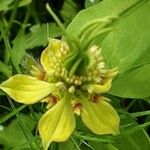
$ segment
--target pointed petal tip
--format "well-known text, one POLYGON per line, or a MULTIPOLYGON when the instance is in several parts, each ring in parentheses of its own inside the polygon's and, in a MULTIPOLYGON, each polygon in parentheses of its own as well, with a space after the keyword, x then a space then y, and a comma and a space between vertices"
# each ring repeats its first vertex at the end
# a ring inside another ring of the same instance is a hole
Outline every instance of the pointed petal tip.
POLYGON ((62 142, 67 140, 71 135, 75 128, 75 120, 72 109, 71 104, 71 103, 68 99, 66 100, 62 99, 64 100, 61 100, 54 106, 45 113, 41 118, 39 122, 39 132, 42 139, 44 150, 47 150, 51 142, 55 141, 56 142, 62 142))
POLYGON ((17 102, 27 104, 33 104, 39 101, 51 93, 55 88, 56 87, 52 84, 42 81, 41 81, 34 77, 26 75, 18 74, 11 77, 7 80, 2 83, 0 87, 0 89, 1 89, 6 92, 9 96, 17 102))
POLYGON ((95 103, 88 101, 85 99, 86 100, 82 100, 83 110, 81 114, 82 119, 84 123, 90 130, 96 134, 100 135, 107 134, 112 134, 114 135, 119 134, 119 125, 120 119, 117 113, 113 107, 107 102, 103 100, 99 101, 100 102, 95 103))

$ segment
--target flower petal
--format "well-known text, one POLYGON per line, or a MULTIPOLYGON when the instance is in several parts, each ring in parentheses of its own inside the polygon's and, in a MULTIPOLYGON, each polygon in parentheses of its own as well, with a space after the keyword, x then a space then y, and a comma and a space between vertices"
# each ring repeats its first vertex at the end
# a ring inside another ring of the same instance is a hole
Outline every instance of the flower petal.
POLYGON ((0 89, 2 89, 4 91, 11 97, 16 101, 22 103, 27 104, 31 104, 35 103, 40 100, 47 96, 48 95, 57 88, 56 85, 57 84, 52 84, 42 81, 41 81, 36 78, 30 76, 18 74, 13 76, 4 82, 0 85, 0 89))
POLYGON ((90 84, 86 85, 86 87, 89 93, 95 93, 99 94, 107 92, 111 87, 111 85, 112 79, 109 79, 106 83, 102 85, 98 84, 90 84))
POLYGON ((115 134, 119 133, 119 122, 120 120, 118 115, 114 108, 107 102, 103 100, 100 100, 96 103, 89 101, 88 102, 85 98, 84 100, 82 100, 83 109, 81 113, 81 116, 83 121, 87 127, 95 133, 100 135, 105 134, 115 134))
POLYGON ((50 143, 54 141, 56 142, 60 142, 65 141, 69 138, 71 134, 74 130, 75 126, 75 118, 74 118, 71 104, 70 99, 62 99, 54 106, 45 113, 42 117, 39 122, 39 131, 42 139, 44 150, 47 150, 49 146, 50 143))
POLYGON ((51 39, 51 40, 47 48, 42 52, 41 57, 41 63, 45 71, 50 75, 54 72, 56 65, 56 64, 59 60, 62 54, 62 53, 66 52, 67 48, 68 50, 66 43, 60 40, 55 39, 51 39))

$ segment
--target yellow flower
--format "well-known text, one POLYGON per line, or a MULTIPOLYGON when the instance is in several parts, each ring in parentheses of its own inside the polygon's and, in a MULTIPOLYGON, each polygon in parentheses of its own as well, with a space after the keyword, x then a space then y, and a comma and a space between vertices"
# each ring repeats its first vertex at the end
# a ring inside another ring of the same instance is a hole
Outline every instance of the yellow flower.
POLYGON ((48 110, 41 118, 38 126, 40 135, 42 139, 43 147, 44 150, 47 150, 51 142, 61 142, 67 140, 75 129, 75 119, 74 114, 80 115, 85 125, 92 131, 96 134, 100 135, 105 134, 117 134, 119 131, 119 117, 117 113, 113 107, 109 103, 107 98, 102 95, 104 93, 108 91, 111 87, 112 79, 117 73, 116 69, 106 70, 102 55, 100 50, 97 46, 93 46, 81 55, 79 53, 75 54, 75 52, 71 53, 71 51, 66 43, 60 40, 52 39, 51 40, 47 48, 42 52, 41 57, 41 64, 44 69, 39 69, 34 66, 30 73, 34 76, 18 74, 13 76, 1 84, 0 88, 16 101, 21 103, 28 104, 33 104, 37 102, 46 102, 49 104, 47 106, 48 110))

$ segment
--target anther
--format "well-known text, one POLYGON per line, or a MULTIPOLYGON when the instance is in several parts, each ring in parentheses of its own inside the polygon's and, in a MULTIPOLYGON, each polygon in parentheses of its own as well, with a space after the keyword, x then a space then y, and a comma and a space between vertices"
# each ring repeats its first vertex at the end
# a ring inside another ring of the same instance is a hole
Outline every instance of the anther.
POLYGON ((74 113, 77 113, 75 114, 80 115, 82 110, 82 104, 78 102, 73 105, 73 109, 74 113))
POLYGON ((71 79, 67 78, 65 79, 68 84, 70 81, 70 80, 71 79))
POLYGON ((72 85, 68 90, 69 93, 74 94, 75 91, 75 87, 72 85))
POLYGON ((91 47, 90 50, 91 53, 95 53, 97 50, 98 48, 99 47, 95 45, 91 47))
POLYGON ((91 81, 92 79, 92 77, 87 77, 87 81, 91 81))
POLYGON ((91 100, 92 102, 96 103, 100 100, 100 96, 98 95, 92 95, 91 100))
POLYGON ((76 85, 81 85, 81 81, 77 79, 74 81, 75 86, 76 85))

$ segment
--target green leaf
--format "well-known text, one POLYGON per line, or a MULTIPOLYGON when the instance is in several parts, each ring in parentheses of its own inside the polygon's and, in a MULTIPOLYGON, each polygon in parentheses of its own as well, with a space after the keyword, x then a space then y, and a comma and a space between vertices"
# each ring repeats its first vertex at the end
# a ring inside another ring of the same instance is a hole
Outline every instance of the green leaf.
MULTIPOLYGON (((30 148, 30 147, 19 124, 17 121, 18 120, 13 120, 7 127, 3 126, 4 129, 1 131, 0 132, 0 145, 1 143, 4 147, 4 150, 9 148, 10 149, 17 147, 19 148, 17 150, 25 148, 30 148)), ((31 132, 34 128, 36 124, 36 122, 34 120, 27 116, 21 116, 20 114, 20 116, 22 120, 26 125, 31 132)))
POLYGON ((123 137, 119 137, 119 138, 115 140, 115 144, 114 144, 118 149, 125 150, 149 150, 150 148, 150 139, 146 132, 141 127, 141 129, 134 132, 130 134, 126 134, 126 132, 124 131, 131 130, 133 128, 138 126, 138 125, 133 118, 128 115, 126 116, 124 116, 121 121, 121 124, 123 128, 124 133, 125 133, 123 137), (124 146, 125 145, 127 146, 124 146))
POLYGON ((93 21, 97 19, 104 19, 104 17, 119 16, 119 19, 115 21, 109 23, 109 26, 113 26, 114 30, 109 33, 106 37, 106 38, 101 39, 102 36, 97 37, 93 44, 97 44, 101 46, 102 46, 102 50, 104 57, 107 62, 107 66, 111 67, 118 66, 119 68, 120 73, 124 72, 129 69, 131 68, 131 66, 139 57, 149 46, 149 39, 150 35, 148 31, 149 31, 150 22, 148 18, 149 17, 144 14, 149 14, 150 10, 150 4, 145 0, 134 0, 129 2, 128 0, 106 0, 99 3, 99 4, 89 8, 82 11, 77 15, 69 26, 68 25, 67 32, 69 33, 74 37, 78 37, 83 28, 86 25, 93 21))
POLYGON ((110 16, 119 16, 118 20, 113 21, 108 23, 108 26, 113 27, 113 30, 108 32, 105 36, 100 35, 89 44, 96 44, 102 47, 102 53, 106 62, 107 67, 110 68, 114 67, 118 67, 119 71, 118 77, 115 81, 111 91, 112 95, 134 98, 142 98, 150 96, 150 83, 148 86, 149 80, 150 82, 148 67, 142 69, 141 73, 136 74, 140 70, 135 68, 145 64, 149 64, 150 34, 149 30, 150 22, 149 16, 144 14, 150 14, 150 1, 146 0, 134 0, 130 1, 126 0, 105 0, 94 6, 84 10, 79 13, 68 27, 67 30, 68 33, 71 33, 72 36, 77 38, 84 27, 91 22, 97 19, 103 19, 110 16), (135 70, 130 70, 134 68, 135 70))
POLYGON ((75 16, 78 12, 79 10, 78 6, 76 2, 72 0, 65 0, 61 11, 60 12, 65 22, 65 23, 69 23, 75 16))
MULTIPOLYGON (((13 5, 15 0, 0 0, 0 11, 6 11, 10 9, 13 9, 14 6, 13 5)), ((24 6, 32 2, 32 0, 20 0, 19 4, 19 8, 20 7, 24 6)))
POLYGON ((5 76, 10 77, 12 72, 11 73, 11 69, 10 66, 7 65, 1 61, 0 62, 0 72, 4 74, 5 76))
POLYGON ((141 67, 143 65, 150 64, 150 47, 145 51, 143 53, 133 65, 133 67, 141 67))
POLYGON ((30 4, 32 1, 33 0, 21 0, 19 4, 20 7, 30 4))
POLYGON ((145 1, 145 4, 143 0, 143 3, 137 8, 131 11, 123 17, 119 19, 119 21, 115 26, 115 30, 108 35, 104 40, 102 44, 103 53, 109 67, 118 66, 119 68, 119 72, 120 74, 134 67, 132 67, 132 66, 149 48, 150 38, 149 25, 150 27, 150 19, 144 14, 149 14, 150 12, 150 3, 145 1))
POLYGON ((5 95, 5 93, 4 92, 0 90, 0 95, 5 95))
POLYGON ((94 143, 94 142, 91 144, 89 145, 92 146, 94 150, 102 149, 103 150, 120 150, 113 145, 108 143, 106 144, 94 143))
POLYGON ((133 69, 127 72, 120 76, 113 82, 112 87, 110 91, 110 94, 122 97, 139 98, 145 98, 150 96, 150 64, 146 64, 148 65, 142 65, 144 66, 134 69, 133 69))
MULTIPOLYGON (((78 150, 76 147, 76 146, 73 140, 70 139, 72 138, 69 139, 65 142, 59 143, 58 148, 58 150, 65 150, 63 149, 68 150, 78 150)), ((78 146, 79 144, 75 141, 78 146)))
POLYGON ((0 3, 0 11, 5 10, 7 10, 9 5, 15 0, 1 0, 0 3))
POLYGON ((18 73, 19 72, 20 72, 19 64, 21 60, 25 54, 25 47, 26 45, 25 40, 25 36, 23 32, 20 32, 16 37, 13 42, 13 47, 11 52, 11 56, 12 62, 15 67, 18 73))
POLYGON ((1 124, 5 122, 9 119, 14 116, 18 113, 27 106, 25 105, 21 105, 23 106, 18 107, 16 110, 11 112, 4 116, 5 117, 0 118, 0 124, 1 124))
POLYGON ((102 1, 103 0, 85 0, 85 8, 87 8, 91 6, 95 5, 102 1))
POLYGON ((30 33, 26 35, 26 39, 25 40, 27 44, 26 43, 26 48, 28 49, 32 49, 32 48, 40 46, 44 46, 48 43, 48 39, 49 37, 53 37, 53 38, 61 36, 62 33, 59 27, 57 27, 55 23, 47 23, 49 24, 36 25, 31 27, 30 30, 31 32, 30 33))
MULTIPOLYGON (((150 140, 146 132, 141 128, 141 129, 134 132, 130 134, 126 134, 126 131, 133 128, 138 126, 138 125, 133 118, 128 115, 122 115, 121 118, 121 128, 124 133, 122 136, 118 135, 118 138, 114 136, 113 135, 112 140, 114 140, 114 142, 106 144, 102 143, 91 142, 89 143, 95 150, 99 149, 106 150, 138 150, 149 150, 150 146, 150 140)), ((121 133, 122 135, 122 132, 121 133)), ((111 137, 110 138, 111 140, 111 137)))

